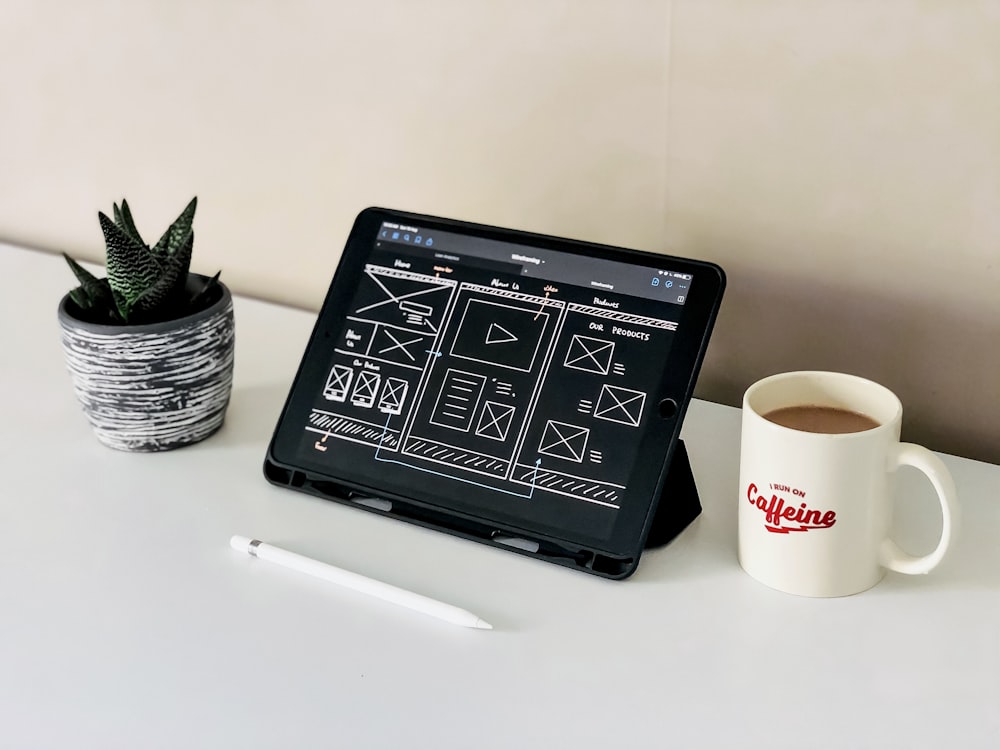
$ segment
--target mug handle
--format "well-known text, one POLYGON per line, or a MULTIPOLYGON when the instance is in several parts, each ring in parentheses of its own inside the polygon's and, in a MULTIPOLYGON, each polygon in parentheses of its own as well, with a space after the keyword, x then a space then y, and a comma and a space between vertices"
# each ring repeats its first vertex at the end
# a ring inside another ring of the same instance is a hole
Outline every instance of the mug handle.
POLYGON ((897 544, 890 539, 883 540, 880 550, 880 562, 885 568, 907 574, 926 574, 941 562, 956 532, 958 516, 957 495, 953 479, 942 461, 928 449, 912 443, 897 443, 889 455, 889 470, 894 471, 901 466, 909 466, 919 469, 929 478, 937 492, 941 507, 943 524, 941 536, 936 549, 924 556, 916 557, 903 552, 897 544))

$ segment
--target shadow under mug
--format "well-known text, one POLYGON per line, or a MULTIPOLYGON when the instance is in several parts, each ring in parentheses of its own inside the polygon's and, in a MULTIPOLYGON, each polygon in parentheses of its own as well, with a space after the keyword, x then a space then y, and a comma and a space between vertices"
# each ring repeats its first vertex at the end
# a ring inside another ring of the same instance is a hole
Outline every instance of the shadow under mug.
POLYGON ((886 569, 909 574, 927 573, 940 563, 954 537, 958 510, 955 485, 943 462, 925 447, 899 441, 903 407, 894 393, 875 382, 844 373, 805 371, 777 374, 753 384, 744 394, 741 441, 739 512, 739 561, 746 572, 760 582, 790 594, 821 597, 845 596, 866 590, 882 579, 886 569), (925 556, 914 557, 902 551, 888 536, 894 499, 895 471, 902 465, 918 468, 930 479, 939 497, 944 525, 937 548, 925 556), (802 431, 776 424, 763 416, 779 408, 813 405, 847 410, 870 416, 879 426, 864 431, 834 434, 802 431))

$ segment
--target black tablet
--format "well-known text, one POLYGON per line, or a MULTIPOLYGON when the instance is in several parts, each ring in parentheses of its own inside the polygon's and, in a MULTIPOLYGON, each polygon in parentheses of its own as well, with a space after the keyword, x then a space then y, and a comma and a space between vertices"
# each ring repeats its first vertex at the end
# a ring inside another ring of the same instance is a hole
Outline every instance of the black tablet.
POLYGON ((633 573, 649 533, 724 288, 724 271, 709 263, 373 207, 357 217, 274 434, 264 467, 271 482, 614 578, 633 573))

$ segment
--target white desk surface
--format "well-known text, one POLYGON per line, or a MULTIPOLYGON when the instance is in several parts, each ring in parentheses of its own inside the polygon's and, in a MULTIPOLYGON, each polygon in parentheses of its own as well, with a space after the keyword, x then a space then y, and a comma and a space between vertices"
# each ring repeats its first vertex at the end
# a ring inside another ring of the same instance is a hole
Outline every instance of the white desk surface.
MULTIPOLYGON (((874 590, 842 600, 811 600, 773 592, 742 573, 735 556, 739 410, 703 402, 691 405, 684 432, 705 511, 669 546, 646 553, 633 579, 608 581, 271 486, 260 474, 265 449, 315 316, 247 299, 236 300, 237 352, 234 391, 225 427, 203 444, 162 454, 121 454, 98 444, 75 401, 59 343, 55 305, 73 281, 60 258, 0 244, 0 343, 0 472, 0 747, 123 748, 602 748, 679 747, 862 748, 1000 748, 1000 467, 948 456, 963 506, 961 538, 941 569, 923 578, 890 573, 874 590), (232 534, 254 536, 467 608, 496 625, 493 632, 455 627, 250 558, 229 548, 232 534)), ((938 522, 931 488, 907 473, 900 490, 914 496, 897 525, 899 538, 919 552, 932 546, 938 522)))

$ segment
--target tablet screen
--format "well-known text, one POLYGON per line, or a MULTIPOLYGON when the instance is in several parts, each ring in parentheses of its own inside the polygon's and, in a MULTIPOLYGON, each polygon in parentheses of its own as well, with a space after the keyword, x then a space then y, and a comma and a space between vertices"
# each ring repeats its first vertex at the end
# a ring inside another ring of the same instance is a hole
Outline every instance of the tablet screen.
POLYGON ((677 364, 683 377, 670 379, 672 354, 686 320, 685 311, 701 283, 720 294, 718 278, 712 271, 658 257, 563 249, 556 243, 509 237, 382 211, 352 237, 326 306, 307 356, 313 365, 303 370, 281 424, 294 462, 378 494, 410 498, 506 529, 565 539, 621 554, 640 530, 663 466, 664 453, 679 424, 678 404, 686 401, 693 369, 690 361, 677 364))

